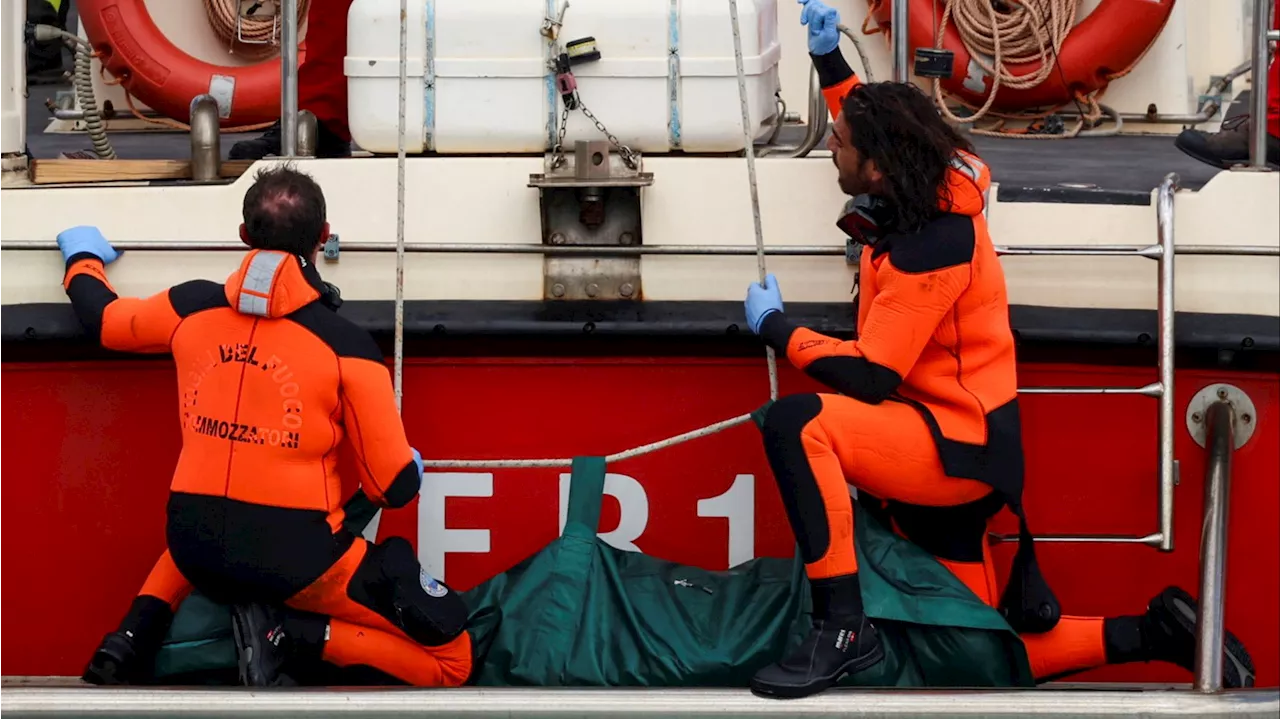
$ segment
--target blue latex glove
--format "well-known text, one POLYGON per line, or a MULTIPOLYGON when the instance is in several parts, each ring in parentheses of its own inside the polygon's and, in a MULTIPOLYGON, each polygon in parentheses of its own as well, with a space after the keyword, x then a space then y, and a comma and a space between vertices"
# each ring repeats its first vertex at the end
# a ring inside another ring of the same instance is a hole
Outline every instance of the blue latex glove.
POLYGON ((424 477, 424 462, 420 453, 416 448, 412 448, 413 460, 417 467, 420 483, 421 483, 424 477))
POLYGON ((747 321, 752 333, 759 334, 764 317, 770 313, 783 311, 783 303, 777 281, 773 274, 767 274, 763 287, 758 281, 749 286, 745 303, 747 321))
POLYGON ((120 255, 105 238, 96 226, 77 226, 66 230, 57 235, 57 243, 63 255, 64 263, 76 254, 89 253, 98 257, 105 265, 114 262, 120 255))
POLYGON ((808 26, 808 45, 810 53, 817 55, 825 55, 835 50, 839 43, 839 32, 837 28, 840 19, 838 11, 819 0, 798 0, 804 7, 801 14, 801 24, 808 26))

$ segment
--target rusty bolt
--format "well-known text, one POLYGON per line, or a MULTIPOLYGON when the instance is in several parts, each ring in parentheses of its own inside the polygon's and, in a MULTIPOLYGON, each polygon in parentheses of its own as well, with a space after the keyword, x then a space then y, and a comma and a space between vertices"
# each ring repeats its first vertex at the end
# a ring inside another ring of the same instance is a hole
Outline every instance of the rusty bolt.
POLYGON ((565 286, 560 283, 556 283, 551 287, 551 292, 554 297, 563 297, 565 293, 565 286))
POLYGON ((1250 423, 1252 420, 1251 414, 1246 413, 1241 416, 1242 421, 1246 423, 1250 423))
POLYGON ((632 233, 628 232, 623 232, 619 237, 619 241, 621 245, 631 245, 634 241, 634 237, 632 233))
POLYGON ((1219 388, 1217 391, 1217 395, 1220 399, 1225 400, 1228 396, 1228 391, 1224 388, 1219 388))
POLYGON ((619 291, 620 295, 625 298, 630 298, 634 293, 634 288, 632 284, 628 283, 625 283, 620 286, 619 291))
POLYGON ((565 236, 561 233, 555 233, 551 235, 550 240, 551 244, 556 245, 561 245, 565 243, 565 236))
POLYGON ((591 283, 586 286, 585 291, 587 296, 592 298, 596 297, 599 291, 599 286, 595 283, 591 283))
POLYGON ((1192 421, 1196 423, 1202 422, 1202 417, 1201 413, 1197 412, 1192 414, 1192 421))

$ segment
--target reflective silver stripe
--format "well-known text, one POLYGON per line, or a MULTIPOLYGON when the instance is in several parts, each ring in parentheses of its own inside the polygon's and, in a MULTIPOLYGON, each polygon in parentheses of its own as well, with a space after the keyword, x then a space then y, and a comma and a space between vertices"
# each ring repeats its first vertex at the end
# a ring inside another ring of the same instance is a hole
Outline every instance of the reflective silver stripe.
POLYGON ((285 253, 259 251, 250 263, 245 275, 239 295, 238 310, 244 314, 267 316, 268 310, 268 298, 251 294, 253 292, 269 296, 274 276, 285 257, 285 253))
POLYGON ((975 183, 979 182, 981 171, 987 166, 976 158, 956 155, 951 162, 951 166, 955 169, 962 172, 971 178, 975 183))

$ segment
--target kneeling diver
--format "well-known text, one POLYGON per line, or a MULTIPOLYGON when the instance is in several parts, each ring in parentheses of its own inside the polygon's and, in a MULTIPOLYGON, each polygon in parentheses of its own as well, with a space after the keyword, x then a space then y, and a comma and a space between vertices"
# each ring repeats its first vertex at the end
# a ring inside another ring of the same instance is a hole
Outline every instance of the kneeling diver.
POLYGON ((456 686, 465 682, 472 668, 471 638, 464 628, 468 610, 456 592, 423 571, 408 541, 398 538, 372 544, 344 528, 337 449, 343 440, 351 444, 364 493, 380 507, 401 508, 417 495, 424 475, 420 454, 408 445, 383 354, 368 333, 336 313, 337 290, 320 279, 314 260, 329 235, 324 194, 314 179, 284 164, 261 172, 244 197, 241 238, 251 249, 225 283, 191 280, 144 299, 117 296, 104 271, 119 255, 95 227, 75 227, 57 237, 66 262, 65 289, 82 324, 105 348, 140 353, 172 353, 178 371, 182 448, 171 483, 167 514, 167 547, 117 631, 108 635, 90 660, 84 679, 96 683, 128 683, 159 648, 177 606, 194 587, 214 601, 232 606, 243 683, 260 687, 286 681, 293 669, 321 662, 342 667, 371 667, 406 683, 421 686, 456 686))
MULTIPOLYGON (((879 662, 885 654, 875 628, 862 609, 849 483, 859 489, 859 501, 877 502, 899 532, 935 556, 988 605, 998 606, 1025 643, 1034 675, 1041 680, 1106 664, 1160 660, 1193 670, 1196 604, 1185 591, 1170 586, 1151 600, 1144 614, 1111 618, 1061 616, 1057 601, 1039 571, 1022 507, 1023 461, 1014 342, 1004 276, 982 214, 991 175, 968 142, 943 120, 928 98, 912 84, 860 82, 838 50, 837 13, 817 0, 803 0, 811 54, 835 122, 829 142, 841 189, 852 198, 839 225, 861 244, 856 340, 841 341, 795 325, 785 314, 776 278, 750 285, 745 304, 749 327, 795 366, 839 394, 800 394, 781 398, 768 409, 763 425, 763 444, 806 566, 813 597, 813 627, 792 655, 758 672, 751 685, 757 693, 781 697, 809 696, 879 662), (1001 597, 986 542, 989 520, 1006 504, 1020 519, 1020 543, 1007 589, 1001 597)), ((1252 686, 1254 667, 1238 638, 1227 634, 1224 683, 1228 687, 1252 686)))

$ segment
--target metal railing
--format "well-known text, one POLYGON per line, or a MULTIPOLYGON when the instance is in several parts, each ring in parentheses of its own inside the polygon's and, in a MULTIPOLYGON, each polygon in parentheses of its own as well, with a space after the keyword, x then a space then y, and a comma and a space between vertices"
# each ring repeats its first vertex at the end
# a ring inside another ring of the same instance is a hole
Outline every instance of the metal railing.
MULTIPOLYGON (((1157 334, 1159 381, 1140 387, 1047 387, 1019 389, 1019 394, 1062 394, 1135 395, 1153 397, 1159 399, 1158 422, 1158 479, 1159 483, 1158 532, 1142 536, 1108 535, 1038 535, 1035 539, 1040 542, 1100 543, 1137 543, 1154 546, 1165 552, 1173 551, 1173 493, 1176 482, 1177 465, 1174 455, 1174 261, 1175 254, 1174 221, 1174 196, 1179 178, 1176 173, 1168 173, 1159 185, 1156 203, 1158 244, 1146 247, 1124 249, 1078 247, 1038 248, 1030 252, 1013 254, 1061 256, 1136 256, 1156 259, 1158 263, 1157 334)), ((995 534, 993 538, 1003 542, 1017 541, 1017 535, 995 534)))
POLYGON ((1272 17, 1271 0, 1255 0, 1253 8, 1253 28, 1251 109, 1250 168, 1265 168, 1267 139, 1265 119, 1267 115, 1267 75, 1270 45, 1278 41, 1280 33, 1270 29, 1272 17))
POLYGON ((1087 718, 1240 717, 1274 719, 1280 709, 1280 695, 1274 688, 1215 694, 1201 694, 1155 687, 1151 690, 1075 688, 956 690, 831 690, 795 703, 758 697, 743 689, 454 688, 444 689, 382 688, 294 690, 263 690, 113 687, 109 688, 65 688, 4 686, 4 716, 9 719, 106 715, 139 719, 146 717, 291 717, 365 719, 416 719, 433 716, 464 716, 470 719, 555 719, 597 717, 666 717, 732 719, 790 716, 826 717, 847 716, 1017 719, 1033 716, 1087 718))
POLYGON ((1232 406, 1228 402, 1220 400, 1213 403, 1206 412, 1207 442, 1208 457, 1205 476, 1205 494, 1200 556, 1199 607, 1196 630, 1196 649, 1194 667, 1194 689, 1203 693, 1220 692, 1223 686, 1223 648, 1225 637, 1225 579, 1232 455, 1234 447, 1232 406))

